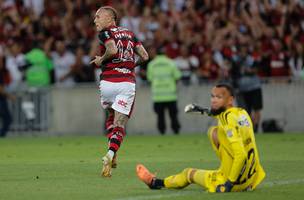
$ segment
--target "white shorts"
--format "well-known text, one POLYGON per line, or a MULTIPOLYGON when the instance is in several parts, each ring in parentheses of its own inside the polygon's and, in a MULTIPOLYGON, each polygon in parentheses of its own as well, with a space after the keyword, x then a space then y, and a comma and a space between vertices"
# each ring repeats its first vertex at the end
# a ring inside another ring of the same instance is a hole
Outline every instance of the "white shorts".
POLYGON ((100 83, 99 87, 100 91, 100 99, 102 107, 105 109, 110 107, 114 109, 114 110, 124 114, 130 116, 133 106, 135 99, 135 85, 134 83, 126 82, 121 82, 119 83, 106 81, 102 80, 100 83))

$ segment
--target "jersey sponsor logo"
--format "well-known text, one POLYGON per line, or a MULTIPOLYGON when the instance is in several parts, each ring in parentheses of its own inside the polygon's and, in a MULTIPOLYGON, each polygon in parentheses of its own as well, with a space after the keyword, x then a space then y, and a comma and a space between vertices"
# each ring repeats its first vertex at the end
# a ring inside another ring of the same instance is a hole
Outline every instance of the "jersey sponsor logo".
POLYGON ((124 68, 114 68, 113 70, 117 71, 124 74, 131 73, 131 70, 124 68))
POLYGON ((245 126, 249 127, 250 125, 250 124, 246 116, 245 115, 241 115, 239 119, 238 120, 238 124, 241 126, 245 126))
POLYGON ((127 104, 128 103, 123 100, 119 100, 118 103, 118 105, 120 105, 126 108, 127 104))

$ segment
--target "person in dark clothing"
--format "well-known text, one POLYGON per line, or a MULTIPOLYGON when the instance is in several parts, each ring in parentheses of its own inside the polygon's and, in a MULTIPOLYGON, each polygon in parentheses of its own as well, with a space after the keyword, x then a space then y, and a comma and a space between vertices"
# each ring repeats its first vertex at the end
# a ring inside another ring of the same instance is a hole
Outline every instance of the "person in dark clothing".
POLYGON ((233 76, 236 77, 236 82, 240 97, 238 100, 239 106, 244 108, 248 112, 251 117, 253 123, 254 131, 257 134, 261 116, 261 112, 263 108, 262 85, 260 79, 257 74, 258 65, 260 65, 260 61, 253 58, 253 57, 249 54, 248 46, 244 45, 240 47, 240 52, 233 57, 232 61, 234 70, 238 70, 238 74, 233 76))
POLYGON ((8 107, 8 99, 14 99, 14 96, 6 92, 4 88, 6 83, 8 83, 10 78, 9 77, 9 73, 5 67, 4 68, 4 63, 3 58, 0 57, 0 117, 2 122, 2 126, 0 129, 0 137, 5 137, 7 133, 12 122, 12 118, 8 107))

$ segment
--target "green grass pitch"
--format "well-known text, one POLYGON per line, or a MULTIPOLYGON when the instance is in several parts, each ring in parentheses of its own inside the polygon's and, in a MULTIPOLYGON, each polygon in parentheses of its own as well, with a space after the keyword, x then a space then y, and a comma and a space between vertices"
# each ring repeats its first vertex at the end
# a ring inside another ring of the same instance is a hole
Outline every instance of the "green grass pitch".
POLYGON ((187 199, 246 200, 280 199, 285 200, 304 199, 304 134, 258 134, 256 138, 262 163, 267 174, 265 181, 254 192, 249 192, 222 194, 208 194, 198 186, 192 185, 182 190, 169 190, 165 189, 154 191, 150 190, 136 178, 135 167, 137 163, 143 163, 152 171, 157 173, 160 178, 177 173, 187 167, 192 167, 206 169, 215 169, 218 165, 218 161, 210 146, 207 136, 202 134, 192 135, 183 134, 179 136, 127 136, 118 155, 118 168, 114 170, 112 178, 100 178, 101 163, 100 159, 106 150, 106 138, 101 136, 47 137, 13 137, 0 140, 0 200, 7 200, 85 200, 103 200, 114 199, 118 200, 179 199, 187 199))

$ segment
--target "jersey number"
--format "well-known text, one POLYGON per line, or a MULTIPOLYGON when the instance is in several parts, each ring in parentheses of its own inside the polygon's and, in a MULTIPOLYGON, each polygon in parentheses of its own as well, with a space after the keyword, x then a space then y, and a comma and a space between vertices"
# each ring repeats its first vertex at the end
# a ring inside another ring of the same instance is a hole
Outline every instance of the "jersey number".
POLYGON ((243 169, 242 169, 240 174, 236 182, 234 183, 237 184, 237 185, 245 183, 247 180, 251 178, 256 171, 256 162, 254 149, 253 148, 248 151, 247 160, 245 162, 243 169), (247 162, 251 163, 250 164, 248 169, 247 162))
POLYGON ((112 63, 117 63, 129 61, 134 61, 134 57, 133 46, 134 46, 133 42, 130 41, 129 40, 126 48, 124 48, 124 46, 121 40, 118 40, 117 44, 116 42, 116 45, 118 49, 118 58, 113 59, 112 63))

